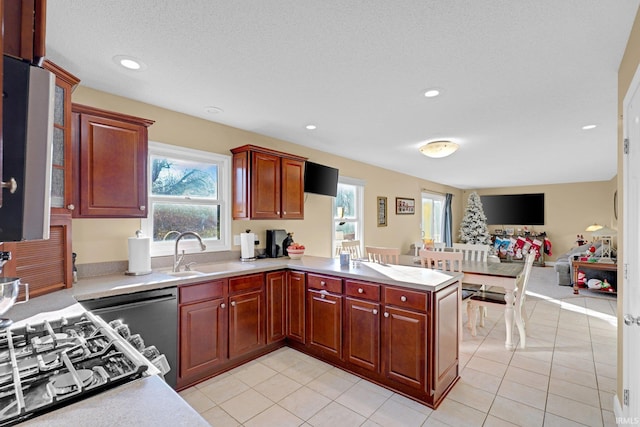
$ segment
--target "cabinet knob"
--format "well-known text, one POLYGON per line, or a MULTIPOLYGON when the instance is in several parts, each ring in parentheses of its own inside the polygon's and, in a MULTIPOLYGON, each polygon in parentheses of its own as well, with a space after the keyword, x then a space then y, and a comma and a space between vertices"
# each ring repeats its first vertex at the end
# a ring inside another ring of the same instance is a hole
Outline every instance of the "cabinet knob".
POLYGON ((233 301, 229 304, 233 307, 237 306, 236 305, 236 302, 234 301, 233 301))
POLYGON ((1 188, 8 188, 10 193, 14 193, 17 189, 17 184, 16 180, 12 177, 6 182, 2 181, 0 184, 1 188))
POLYGON ((324 281, 322 281, 320 282, 321 286, 326 286, 326 282, 324 281))
POLYGON ((220 308, 224 309, 225 307, 226 309, 226 304, 224 303, 223 302, 220 306, 220 308))
POLYGON ((406 302, 407 301, 407 297, 403 295, 402 295, 400 299, 402 302, 406 302))
POLYGON ((378 314, 378 310, 377 309, 373 309, 372 312, 373 315, 377 315, 378 314))
POLYGON ((325 294, 321 294, 321 298, 324 299, 326 298, 325 294))
POLYGON ((75 205, 73 204, 69 204, 68 206, 67 204, 67 209, 71 211, 75 210, 75 205))
POLYGON ((144 205, 143 205, 139 207, 139 210, 144 211, 146 210, 146 206, 144 205))
POLYGON ((389 317, 389 313, 387 312, 385 312, 384 315, 385 318, 388 318, 389 317))
POLYGON ((358 288, 358 292, 359 294, 363 294, 364 292, 365 291, 361 288, 358 288))

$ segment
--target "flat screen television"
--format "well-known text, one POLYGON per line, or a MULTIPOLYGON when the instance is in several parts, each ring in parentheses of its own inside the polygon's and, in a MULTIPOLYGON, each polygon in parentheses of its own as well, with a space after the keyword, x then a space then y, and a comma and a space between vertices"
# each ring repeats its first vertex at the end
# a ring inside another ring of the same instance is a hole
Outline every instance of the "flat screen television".
POLYGON ((331 167, 307 161, 305 163, 304 186, 304 192, 336 197, 337 193, 339 170, 331 167))
POLYGON ((544 193, 533 193, 531 194, 497 195, 484 195, 480 197, 487 220, 487 225, 544 225, 545 197, 544 193))

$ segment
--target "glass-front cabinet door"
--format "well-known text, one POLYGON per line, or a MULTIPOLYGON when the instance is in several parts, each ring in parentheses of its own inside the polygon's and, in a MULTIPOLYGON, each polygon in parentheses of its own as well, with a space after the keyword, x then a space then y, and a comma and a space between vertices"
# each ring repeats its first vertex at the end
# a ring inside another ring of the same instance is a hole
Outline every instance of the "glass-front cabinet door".
POLYGON ((71 182, 72 178, 71 155, 71 93, 80 80, 55 64, 46 60, 42 66, 56 75, 54 114, 53 145, 51 191, 51 207, 52 213, 61 214, 70 214, 73 209, 71 182))

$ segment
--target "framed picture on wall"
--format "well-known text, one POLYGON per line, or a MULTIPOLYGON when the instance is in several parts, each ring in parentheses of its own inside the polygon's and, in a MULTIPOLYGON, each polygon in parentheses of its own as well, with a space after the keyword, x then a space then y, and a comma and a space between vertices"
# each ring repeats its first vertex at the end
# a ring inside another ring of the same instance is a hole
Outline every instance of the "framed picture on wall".
POLYGON ((387 197, 382 197, 378 196, 377 199, 377 226, 380 227, 387 226, 387 197))
POLYGON ((411 215, 415 214, 415 199, 409 198, 404 198, 396 197, 396 214, 400 215, 405 214, 411 215))

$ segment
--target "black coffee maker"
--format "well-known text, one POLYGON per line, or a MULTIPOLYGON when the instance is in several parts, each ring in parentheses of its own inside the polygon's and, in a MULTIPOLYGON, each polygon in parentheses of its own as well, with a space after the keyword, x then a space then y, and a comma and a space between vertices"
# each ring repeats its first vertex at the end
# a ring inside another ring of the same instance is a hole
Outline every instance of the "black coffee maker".
POLYGON ((286 255, 285 250, 286 247, 283 246, 286 240, 290 238, 286 230, 280 229, 271 229, 266 231, 266 256, 272 258, 282 257, 286 255))

